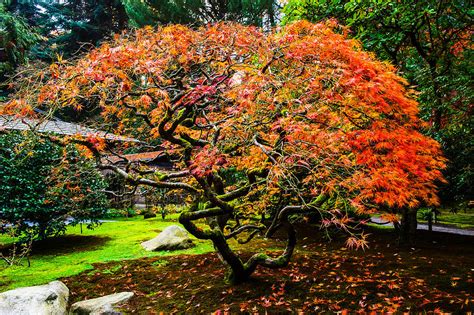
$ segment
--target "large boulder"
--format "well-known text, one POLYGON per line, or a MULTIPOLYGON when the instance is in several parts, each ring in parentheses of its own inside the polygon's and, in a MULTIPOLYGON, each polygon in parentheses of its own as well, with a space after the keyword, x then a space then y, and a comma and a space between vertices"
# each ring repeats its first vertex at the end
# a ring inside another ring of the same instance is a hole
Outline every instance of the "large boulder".
POLYGON ((0 294, 0 315, 55 315, 60 315, 67 314, 67 308, 69 296, 69 290, 64 283, 56 280, 45 285, 19 288, 14 290, 4 292, 0 294))
POLYGON ((81 301, 73 304, 71 307, 70 312, 71 315, 104 315, 121 314, 116 308, 126 302, 135 295, 133 292, 122 292, 93 299, 81 301))
POLYGON ((156 237, 152 239, 141 244, 144 249, 148 251, 165 250, 170 250, 185 249, 190 248, 195 246, 190 237, 187 231, 177 225, 173 225, 168 227, 164 230, 156 237))

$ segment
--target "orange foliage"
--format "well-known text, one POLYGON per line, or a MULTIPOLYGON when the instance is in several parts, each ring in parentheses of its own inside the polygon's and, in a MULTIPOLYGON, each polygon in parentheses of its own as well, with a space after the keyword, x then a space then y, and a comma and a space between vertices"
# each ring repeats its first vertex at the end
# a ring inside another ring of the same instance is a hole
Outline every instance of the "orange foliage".
MULTIPOLYGON (((110 130, 146 141, 159 138, 165 148, 182 151, 181 167, 196 177, 208 177, 224 168, 234 167, 245 171, 265 169, 267 200, 284 190, 289 204, 309 203, 322 194, 333 196, 362 212, 381 206, 396 208, 417 207, 421 204, 437 205, 436 182, 443 181, 441 173, 445 163, 438 143, 420 133, 417 104, 403 79, 396 75, 394 66, 375 60, 372 55, 363 51, 359 42, 348 38, 338 25, 333 22, 314 24, 302 21, 268 34, 257 28, 225 23, 196 29, 180 26, 140 29, 134 34, 124 34, 94 50, 76 62, 52 65, 42 88, 34 89, 30 86, 20 91, 21 101, 12 101, 4 107, 11 113, 28 104, 58 110, 69 106, 79 111, 84 107, 100 107, 102 123, 110 130)), ((90 138, 97 150, 102 150, 105 146, 95 138, 90 138)), ((357 245, 352 238, 348 246, 357 245)))

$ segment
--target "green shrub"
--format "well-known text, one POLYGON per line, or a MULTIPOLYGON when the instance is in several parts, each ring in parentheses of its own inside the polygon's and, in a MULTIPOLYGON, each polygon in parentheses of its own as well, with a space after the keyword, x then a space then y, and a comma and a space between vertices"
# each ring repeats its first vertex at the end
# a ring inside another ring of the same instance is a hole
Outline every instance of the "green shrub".
POLYGON ((65 148, 59 147, 52 142, 28 133, 11 132, 0 135, 0 233, 5 233, 8 227, 15 226, 19 236, 43 239, 49 236, 56 235, 64 232, 67 224, 87 223, 89 229, 98 223, 98 218, 102 216, 107 206, 106 196, 101 192, 106 186, 102 176, 95 169, 92 162, 82 156, 72 145, 65 148))

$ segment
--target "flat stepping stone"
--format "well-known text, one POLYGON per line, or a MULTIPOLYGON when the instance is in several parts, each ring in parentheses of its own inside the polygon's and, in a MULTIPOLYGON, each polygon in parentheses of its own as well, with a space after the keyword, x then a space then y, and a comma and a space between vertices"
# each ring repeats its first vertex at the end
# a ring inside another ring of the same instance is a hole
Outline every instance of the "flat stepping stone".
POLYGON ((88 300, 86 300, 74 303, 71 307, 70 312, 71 315, 101 315, 122 314, 115 309, 126 302, 135 295, 133 292, 122 292, 105 296, 88 300))

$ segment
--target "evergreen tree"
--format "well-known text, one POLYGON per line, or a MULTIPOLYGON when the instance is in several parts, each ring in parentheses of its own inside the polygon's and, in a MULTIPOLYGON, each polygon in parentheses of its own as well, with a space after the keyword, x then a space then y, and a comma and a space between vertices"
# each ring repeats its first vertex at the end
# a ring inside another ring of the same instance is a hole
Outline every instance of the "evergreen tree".
POLYGON ((102 0, 98 1, 86 0, 69 0, 65 1, 51 0, 38 0, 22 1, 14 0, 9 6, 11 11, 22 15, 30 25, 48 39, 40 45, 34 47, 33 52, 35 56, 41 59, 48 60, 55 59, 57 54, 68 56, 89 48, 96 45, 105 38, 113 33, 119 32, 127 26, 128 17, 120 0, 102 0))
POLYGON ((271 0, 165 0, 123 0, 124 5, 132 24, 136 26, 152 25, 157 24, 179 23, 183 24, 194 23, 200 24, 205 23, 226 20, 236 21, 241 23, 262 26, 271 26, 275 25, 278 15, 278 6, 277 1, 271 0))
POLYGON ((4 80, 6 75, 10 73, 19 65, 23 63, 27 60, 27 55, 29 50, 40 38, 26 22, 25 20, 13 12, 9 10, 8 2, 0 4, 0 80, 4 80))
POLYGON ((90 160, 82 156, 75 146, 60 147, 53 142, 29 132, 13 132, 0 133, 0 234, 7 232, 9 226, 14 226, 19 236, 43 239, 47 237, 64 233, 66 229, 66 220, 73 224, 85 222, 89 228, 94 227, 107 208, 107 200, 105 194, 100 191, 106 188, 106 184, 102 176, 93 166, 90 160))

